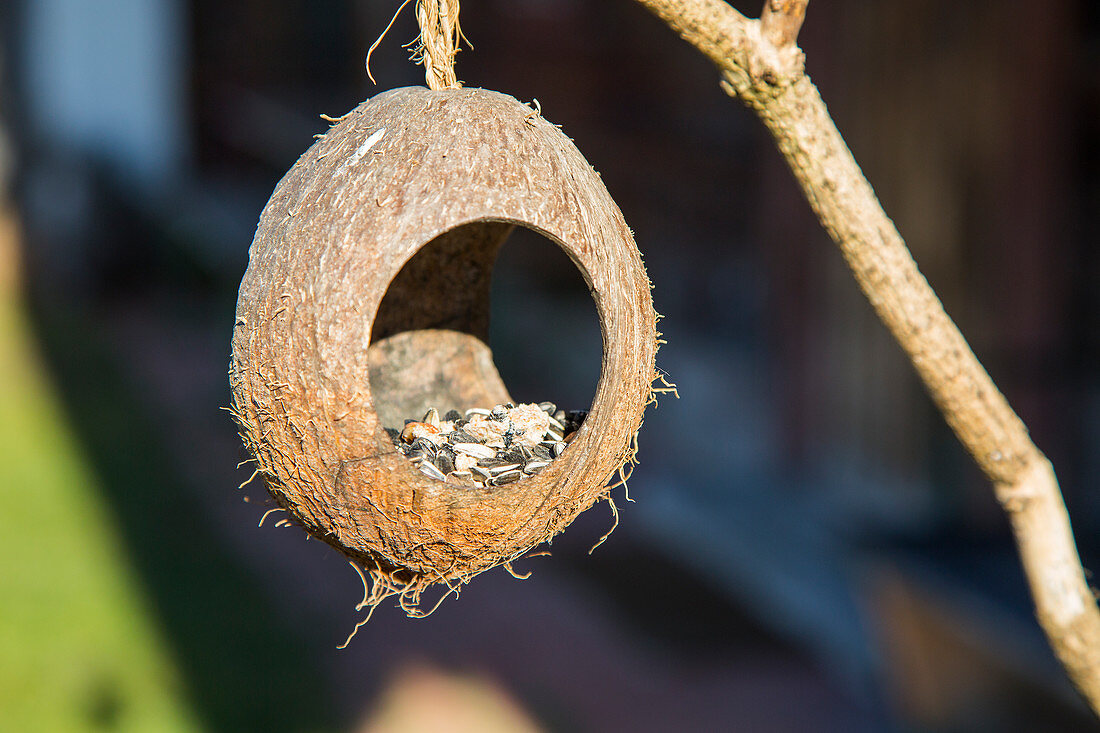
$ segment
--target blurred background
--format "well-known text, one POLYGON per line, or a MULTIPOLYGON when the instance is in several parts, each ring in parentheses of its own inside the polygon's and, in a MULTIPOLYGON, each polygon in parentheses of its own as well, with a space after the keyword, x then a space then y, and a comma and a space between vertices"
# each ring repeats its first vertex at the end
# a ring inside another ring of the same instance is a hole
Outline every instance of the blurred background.
MULTIPOLYGON (((423 82, 402 45, 417 36, 410 5, 372 57, 373 86, 362 62, 399 0, 5 0, 0 14, 0 731, 1069 731, 1094 725, 1043 642, 1003 514, 857 289, 755 117, 723 93, 710 64, 631 0, 466 0, 461 23, 474 48, 458 56, 460 79, 540 103, 600 172, 633 229, 650 272, 667 342, 657 359, 681 393, 648 412, 636 471, 618 530, 593 556, 587 552, 612 523, 604 504, 584 514, 542 557, 519 564, 534 577, 519 583, 501 569, 485 574, 423 621, 384 605, 346 651, 335 650, 359 618, 360 579, 338 554, 294 528, 256 527, 268 503, 262 486, 237 487, 251 472, 228 415, 227 365, 235 299, 258 214, 276 182, 328 123, 377 91, 423 82)), ((837 123, 946 307, 1057 469, 1086 567, 1100 563, 1100 255, 1100 7, 1084 0, 952 2, 948 0, 812 2, 800 42, 837 123)), ((595 312, 577 272, 547 241, 523 232, 504 248, 494 278, 493 351, 516 397, 587 406, 598 380, 600 345, 595 312)))

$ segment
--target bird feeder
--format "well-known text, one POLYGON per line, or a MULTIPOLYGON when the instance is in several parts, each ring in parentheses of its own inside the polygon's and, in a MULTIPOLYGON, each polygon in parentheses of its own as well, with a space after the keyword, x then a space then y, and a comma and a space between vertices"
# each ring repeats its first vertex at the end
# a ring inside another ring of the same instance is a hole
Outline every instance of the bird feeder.
POLYGON ((633 455, 634 439, 651 392, 657 336, 648 279, 630 231, 599 177, 568 138, 533 109, 504 94, 478 89, 431 90, 415 87, 380 93, 340 119, 302 156, 279 183, 261 215, 238 298, 230 369, 234 416, 276 503, 313 536, 325 541, 392 586, 424 588, 434 582, 452 583, 513 559, 562 531, 578 514, 606 495, 608 482, 633 455), (603 338, 602 372, 589 414, 566 450, 541 472, 505 486, 480 488, 423 476, 397 450, 384 429, 431 406, 482 407, 512 401, 487 347, 490 277, 498 249, 516 225, 534 230, 559 245, 580 271, 594 299, 603 338))

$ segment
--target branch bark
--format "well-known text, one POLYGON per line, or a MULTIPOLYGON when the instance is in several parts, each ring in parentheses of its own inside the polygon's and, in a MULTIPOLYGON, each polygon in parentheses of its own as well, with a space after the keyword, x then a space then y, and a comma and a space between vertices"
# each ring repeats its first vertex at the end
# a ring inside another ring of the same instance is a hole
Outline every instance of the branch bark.
POLYGON ((805 16, 808 0, 767 0, 762 11, 760 21, 764 37, 773 45, 777 47, 794 46, 805 16))
POLYGON ((806 7, 806 0, 767 0, 760 20, 748 19, 721 0, 637 0, 717 65, 723 76, 722 87, 752 108, 770 131, 816 215, 839 248, 871 305, 903 348, 951 428, 993 484, 995 495, 1009 518, 1041 624, 1057 657, 1094 712, 1100 717, 1100 611, 1085 578, 1060 490, 1051 464, 1029 438, 1027 429, 1001 394, 918 269, 897 229, 885 213, 833 122, 815 86, 804 73, 804 56, 795 43, 806 7))

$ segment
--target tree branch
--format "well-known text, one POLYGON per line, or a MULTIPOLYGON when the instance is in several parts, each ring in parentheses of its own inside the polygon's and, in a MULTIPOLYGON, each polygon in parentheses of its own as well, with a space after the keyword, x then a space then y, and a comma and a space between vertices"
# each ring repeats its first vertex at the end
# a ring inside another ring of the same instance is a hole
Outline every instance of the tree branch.
POLYGON ((1100 716, 1100 611, 1084 577, 1064 504, 1051 464, 1030 439, 1026 428, 991 380, 915 264, 901 236, 884 211, 833 122, 815 86, 804 73, 802 52, 794 44, 807 3, 796 0, 767 0, 761 21, 748 19, 720 0, 637 0, 720 67, 725 90, 751 107, 769 129, 815 213, 842 253, 868 300, 907 354, 948 424, 993 484, 995 495, 1009 517, 1041 624, 1055 653, 1096 714, 1100 716))
POLYGON ((764 37, 774 46, 779 47, 794 45, 796 41, 804 19, 808 0, 766 0, 760 20, 764 37))

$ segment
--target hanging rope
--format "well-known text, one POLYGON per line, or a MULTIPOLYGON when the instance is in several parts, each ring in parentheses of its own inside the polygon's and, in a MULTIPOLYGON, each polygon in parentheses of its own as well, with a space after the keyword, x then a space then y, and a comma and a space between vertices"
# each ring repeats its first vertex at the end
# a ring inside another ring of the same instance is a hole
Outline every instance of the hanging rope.
MULTIPOLYGON (((424 65, 427 85, 432 90, 461 87, 454 70, 454 60, 459 48, 460 41, 470 42, 462 34, 459 24, 459 0, 417 0, 416 13, 421 35, 405 47, 414 46, 412 61, 424 65)), ((404 0, 384 30, 371 46, 366 56, 366 71, 372 82, 377 83, 371 72, 370 65, 371 56, 393 26, 401 12, 412 0, 404 0)))
POLYGON ((454 68, 454 61, 459 48, 459 41, 463 38, 459 24, 459 0, 417 0, 416 12, 421 34, 413 58, 414 62, 424 65, 427 84, 430 89, 435 90, 460 87, 454 68))

